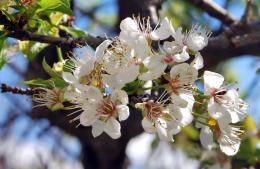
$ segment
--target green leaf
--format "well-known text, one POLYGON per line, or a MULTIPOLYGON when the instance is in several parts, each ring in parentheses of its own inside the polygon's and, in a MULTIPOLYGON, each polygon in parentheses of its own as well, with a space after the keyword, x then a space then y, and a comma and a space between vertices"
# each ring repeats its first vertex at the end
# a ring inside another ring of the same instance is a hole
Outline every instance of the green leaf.
POLYGON ((59 77, 59 74, 52 69, 48 64, 45 59, 45 57, 42 62, 42 66, 46 73, 47 73, 52 77, 59 77))
POLYGON ((187 136, 193 140, 197 140, 199 138, 199 134, 198 130, 196 130, 193 126, 189 125, 185 127, 181 130, 187 135, 187 136))
POLYGON ((73 15, 73 13, 71 9, 70 8, 70 4, 69 0, 40 0, 38 3, 38 5, 41 7, 35 12, 39 13, 46 12, 52 12, 56 11, 64 13, 69 15, 73 15))
POLYGON ((52 78, 48 80, 49 83, 52 87, 56 87, 63 88, 68 86, 68 83, 63 80, 63 79, 59 77, 56 77, 52 78))
POLYGON ((45 87, 50 87, 50 83, 46 80, 42 79, 32 79, 34 80, 24 81, 20 83, 27 85, 31 85, 45 87))
POLYGON ((60 24, 61 21, 64 15, 63 13, 59 12, 54 12, 56 13, 51 13, 49 16, 50 20, 53 25, 57 25, 60 24))
POLYGON ((42 79, 38 78, 40 79, 35 79, 27 81, 22 82, 22 84, 28 85, 39 86, 43 87, 50 88, 58 87, 63 88, 69 85, 62 79, 58 77, 54 77, 56 78, 51 78, 47 80, 42 79))
MULTIPOLYGON (((5 38, 6 34, 7 34, 6 31, 1 31, 0 29, 0 38, 5 38)), ((0 45, 0 47, 1 47, 1 46, 0 45)))
POLYGON ((7 62, 8 60, 5 56, 4 57, 0 51, 0 71, 7 62))
POLYGON ((6 55, 6 51, 7 53, 5 46, 6 48, 6 38, 1 38, 0 41, 0 70, 1 70, 3 66, 7 63, 8 59, 6 55))
POLYGON ((125 85, 126 86, 122 89, 125 91, 130 95, 133 94, 139 90, 137 89, 139 89, 143 86, 145 82, 140 80, 135 80, 137 81, 134 81, 125 85))
POLYGON ((60 29, 65 31, 71 35, 75 38, 78 38, 83 36, 87 34, 85 32, 78 29, 71 27, 67 27, 62 25, 61 24, 60 29))

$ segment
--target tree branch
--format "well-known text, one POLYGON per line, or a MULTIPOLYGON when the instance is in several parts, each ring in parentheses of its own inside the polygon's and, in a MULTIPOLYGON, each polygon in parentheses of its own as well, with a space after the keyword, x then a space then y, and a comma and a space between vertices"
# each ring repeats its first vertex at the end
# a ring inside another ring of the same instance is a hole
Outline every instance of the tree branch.
POLYGON ((70 38, 56 37, 52 37, 43 35, 39 35, 34 33, 31 33, 27 31, 19 29, 15 30, 14 30, 7 32, 6 36, 18 39, 22 41, 27 40, 31 41, 35 41, 43 43, 46 43, 59 46, 68 46, 72 48, 88 44, 89 45, 92 47, 96 48, 101 42, 105 40, 105 38, 97 37, 95 37, 89 34, 89 35, 79 38, 70 38))
POLYGON ((0 89, 1 87, 1 92, 3 93, 10 92, 14 94, 28 95, 32 95, 36 92, 35 91, 29 88, 25 89, 17 87, 12 87, 5 84, 1 84, 0 89))
POLYGON ((231 25, 236 22, 235 18, 225 9, 220 6, 212 0, 188 0, 189 2, 206 11, 209 15, 218 19, 223 22, 223 23, 227 25, 231 25))
POLYGON ((6 16, 0 12, 0 24, 3 24, 6 32, 6 36, 18 39, 22 41, 27 40, 31 41, 35 41, 43 43, 46 43, 59 46, 67 46, 72 48, 88 44, 89 45, 95 48, 103 41, 105 40, 105 38, 97 37, 92 36, 94 35, 89 34, 83 37, 79 38, 68 38, 58 37, 54 37, 43 35, 36 34, 22 29, 18 20, 18 23, 12 23, 14 22, 8 20, 6 16))
POLYGON ((232 25, 231 27, 222 33, 218 36, 214 37, 210 37, 208 45, 202 52, 203 57, 204 55, 205 63, 205 69, 209 68, 216 65, 218 63, 225 60, 233 57, 237 57, 241 55, 249 54, 254 55, 259 55, 260 53, 259 49, 260 43, 260 22, 257 22, 246 25, 240 23, 232 25))

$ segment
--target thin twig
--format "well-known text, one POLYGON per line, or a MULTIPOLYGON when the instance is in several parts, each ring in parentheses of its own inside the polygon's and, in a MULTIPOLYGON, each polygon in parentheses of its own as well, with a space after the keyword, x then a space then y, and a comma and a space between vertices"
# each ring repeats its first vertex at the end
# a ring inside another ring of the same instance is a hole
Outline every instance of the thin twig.
POLYGON ((9 92, 14 94, 29 95, 33 95, 35 92, 36 91, 30 88, 25 88, 27 89, 17 87, 13 87, 9 86, 6 84, 1 84, 0 89, 1 87, 1 92, 4 93, 5 93, 9 92))
POLYGON ((209 15, 218 19, 223 22, 223 23, 227 25, 231 25, 236 22, 235 18, 225 9, 220 6, 215 2, 212 0, 187 0, 190 2, 200 8, 206 11, 209 15))

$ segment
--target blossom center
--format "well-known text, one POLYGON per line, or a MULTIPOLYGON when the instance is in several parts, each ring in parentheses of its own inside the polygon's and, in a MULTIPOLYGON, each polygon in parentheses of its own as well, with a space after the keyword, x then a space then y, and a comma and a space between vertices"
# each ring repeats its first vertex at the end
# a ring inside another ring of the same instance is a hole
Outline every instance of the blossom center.
POLYGON ((102 69, 102 65, 100 64, 95 64, 94 69, 87 75, 83 77, 82 76, 81 82, 87 85, 90 85, 96 87, 102 87, 102 75, 101 77, 102 69))
POLYGON ((219 126, 217 120, 213 118, 209 118, 208 123, 207 121, 208 124, 215 134, 217 138, 219 138, 221 134, 221 131, 219 126))
POLYGON ((164 113, 162 111, 161 107, 163 106, 160 103, 152 101, 148 101, 150 102, 146 102, 145 104, 146 114, 147 112, 146 116, 149 120, 153 122, 158 121, 156 120, 164 115, 164 113))
POLYGON ((170 85, 172 92, 176 94, 177 95, 179 95, 179 91, 181 87, 180 81, 178 77, 175 78, 170 81, 170 85))
POLYGON ((214 99, 214 101, 220 104, 222 103, 221 101, 223 98, 223 94, 224 96, 227 92, 227 90, 223 89, 212 89, 211 94, 214 99))
POLYGON ((107 119, 110 117, 114 116, 118 113, 117 112, 116 104, 113 102, 108 98, 106 99, 104 99, 103 102, 102 102, 97 110, 99 116, 104 118, 107 119))

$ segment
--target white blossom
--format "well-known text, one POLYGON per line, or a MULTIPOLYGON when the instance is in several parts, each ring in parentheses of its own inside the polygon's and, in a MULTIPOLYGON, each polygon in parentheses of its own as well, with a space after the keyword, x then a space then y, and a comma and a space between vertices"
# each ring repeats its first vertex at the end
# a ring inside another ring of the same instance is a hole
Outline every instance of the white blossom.
POLYGON ((139 57, 134 55, 133 50, 123 43, 118 39, 114 39, 113 41, 109 41, 107 42, 110 46, 97 51, 97 53, 103 53, 103 57, 102 64, 103 68, 106 73, 102 73, 102 79, 103 83, 114 89, 121 89, 126 84, 131 82, 135 80, 139 74, 139 68, 141 61, 139 57))
POLYGON ((142 121, 142 125, 144 129, 147 133, 157 133, 160 139, 164 141, 173 141, 173 135, 175 135, 180 132, 181 128, 186 126, 186 125, 190 124, 193 118, 191 114, 191 109, 187 108, 189 107, 184 108, 180 108, 180 104, 183 104, 177 100, 173 103, 165 104, 171 99, 167 98, 166 98, 168 93, 166 92, 159 97, 157 101, 151 100, 147 102, 139 103, 136 104, 136 107, 141 109, 143 111, 144 117, 142 121))
POLYGON ((156 28, 156 29, 151 32, 151 36, 153 40, 162 40, 166 39, 170 36, 175 34, 175 30, 173 26, 172 25, 171 21, 166 17, 165 18, 164 17, 160 23, 160 26, 156 28))
POLYGON ((172 101, 173 102, 177 100, 182 100, 183 104, 182 104, 184 107, 189 105, 190 109, 192 108, 194 101, 193 93, 192 89, 195 81, 197 78, 198 74, 198 70, 196 69, 192 66, 186 63, 181 63, 183 64, 174 65, 170 71, 170 78, 167 80, 169 80, 168 87, 169 92, 171 93, 172 101))
POLYGON ((71 57, 71 58, 72 63, 66 66, 70 71, 71 72, 67 72, 63 71, 62 74, 63 79, 72 86, 76 88, 78 88, 82 87, 82 84, 85 85, 99 86, 100 88, 103 84, 102 83, 102 75, 101 77, 102 66, 99 62, 101 61, 100 56, 94 56, 94 55, 90 50, 85 47, 86 48, 82 48, 82 49, 81 53, 80 53, 74 57, 71 57))
POLYGON ((224 77, 221 75, 217 73, 208 71, 205 71, 203 76, 204 82, 204 94, 210 96, 210 98, 208 104, 208 111, 210 115, 214 118, 220 118, 220 117, 225 115, 229 115, 232 123, 236 123, 240 121, 245 118, 247 106, 243 100, 239 98, 239 96, 237 90, 233 89, 228 89, 222 85, 224 81, 224 77))
POLYGON ((133 19, 129 17, 125 18, 127 19, 122 20, 120 24, 120 28, 121 32, 120 31, 119 37, 120 41, 121 41, 127 45, 131 48, 133 48, 135 53, 136 54, 140 57, 144 58, 148 56, 149 56, 150 49, 151 37, 150 33, 152 32, 152 27, 151 29, 149 18, 147 19, 143 18, 142 20, 138 17, 133 19))
POLYGON ((212 149, 214 146, 214 136, 215 136, 222 152, 229 156, 235 155, 238 151, 240 146, 241 139, 240 136, 243 132, 239 127, 233 126, 230 123, 229 125, 230 119, 227 118, 229 117, 222 117, 217 120, 213 118, 211 118, 207 121, 208 125, 208 126, 203 125, 201 129, 200 138, 201 143, 204 148, 208 149, 212 149))
POLYGON ((110 95, 103 97, 102 93, 97 88, 93 87, 86 93, 85 98, 86 96, 85 102, 82 107, 83 111, 79 117, 80 121, 80 125, 81 124, 85 126, 92 126, 92 133, 94 137, 96 137, 103 133, 101 132, 106 132, 111 138, 116 139, 120 137, 121 135, 121 130, 120 132, 121 127, 119 121, 122 121, 127 119, 129 115, 129 109, 127 105, 128 103, 128 97, 126 93, 124 91, 120 90, 114 90, 110 95))

